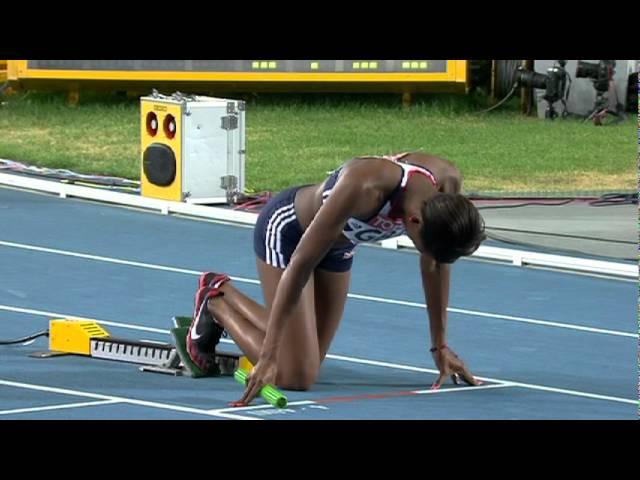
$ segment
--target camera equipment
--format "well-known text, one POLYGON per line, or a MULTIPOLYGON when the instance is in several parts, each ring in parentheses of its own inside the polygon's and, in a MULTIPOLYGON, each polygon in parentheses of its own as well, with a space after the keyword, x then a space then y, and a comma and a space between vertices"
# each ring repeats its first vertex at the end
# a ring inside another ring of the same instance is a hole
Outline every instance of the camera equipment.
POLYGON ((542 74, 534 71, 526 70, 522 67, 518 68, 515 74, 515 85, 527 87, 546 91, 543 98, 547 103, 547 108, 545 112, 545 118, 552 120, 556 118, 558 114, 553 104, 561 100, 563 107, 562 116, 566 117, 568 113, 566 104, 569 94, 571 79, 565 68, 567 60, 558 60, 557 63, 548 69, 546 74, 542 74))
POLYGON ((596 91, 596 99, 594 108, 584 121, 593 120, 595 125, 602 125, 604 118, 609 114, 616 116, 620 122, 625 119, 624 109, 619 99, 613 78, 615 73, 616 60, 600 60, 597 64, 579 60, 577 65, 576 78, 587 78, 591 80, 596 91), (611 107, 611 103, 615 101, 615 106, 613 110, 611 107))

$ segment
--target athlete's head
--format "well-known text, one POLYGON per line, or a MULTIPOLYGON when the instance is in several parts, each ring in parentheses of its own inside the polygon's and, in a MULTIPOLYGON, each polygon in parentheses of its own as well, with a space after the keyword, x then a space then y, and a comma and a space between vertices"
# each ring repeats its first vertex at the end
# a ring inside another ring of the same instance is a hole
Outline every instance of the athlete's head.
POLYGON ((426 201, 422 208, 422 220, 419 234, 422 246, 426 252, 430 255, 439 263, 452 263, 460 257, 471 255, 480 245, 486 237, 484 230, 484 220, 477 209, 470 200, 461 194, 445 193, 437 193, 426 201))

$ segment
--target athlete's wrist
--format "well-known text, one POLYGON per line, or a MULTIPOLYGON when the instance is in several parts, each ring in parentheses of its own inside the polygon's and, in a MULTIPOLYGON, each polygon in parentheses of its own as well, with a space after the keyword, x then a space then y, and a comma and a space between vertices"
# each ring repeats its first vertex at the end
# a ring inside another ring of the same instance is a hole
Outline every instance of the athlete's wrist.
POLYGON ((438 346, 432 346, 432 348, 430 348, 430 353, 435 353, 442 350, 448 349, 448 347, 446 344, 442 344, 438 346))
POLYGON ((446 337, 447 337, 446 332, 444 328, 433 328, 431 332, 431 348, 438 348, 442 346, 446 346, 447 342, 446 337))

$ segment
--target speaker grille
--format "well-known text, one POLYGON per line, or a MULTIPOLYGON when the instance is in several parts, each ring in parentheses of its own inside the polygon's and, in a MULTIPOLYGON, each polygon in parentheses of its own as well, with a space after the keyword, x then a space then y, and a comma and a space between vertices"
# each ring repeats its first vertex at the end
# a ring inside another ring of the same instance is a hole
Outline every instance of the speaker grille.
POLYGON ((143 171, 149 182, 155 185, 163 187, 169 186, 174 182, 176 175, 176 160, 174 152, 166 145, 157 143, 153 143, 146 148, 143 157, 143 171))

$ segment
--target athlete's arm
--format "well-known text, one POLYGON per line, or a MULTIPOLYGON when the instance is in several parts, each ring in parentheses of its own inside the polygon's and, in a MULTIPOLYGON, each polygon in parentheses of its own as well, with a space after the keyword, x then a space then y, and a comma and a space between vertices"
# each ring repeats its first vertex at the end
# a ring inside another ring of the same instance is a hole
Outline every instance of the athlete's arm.
POLYGON ((421 254, 420 263, 422 279, 429 319, 432 351, 436 365, 441 373, 433 386, 438 389, 446 377, 451 375, 455 383, 457 383, 457 375, 461 375, 465 382, 472 385, 477 385, 482 382, 477 381, 459 357, 447 346, 447 325, 448 317, 447 312, 449 297, 451 270, 451 264, 438 263, 427 254, 421 254))
POLYGON ((276 356, 284 328, 291 319, 291 315, 312 272, 341 234, 348 218, 357 214, 356 209, 358 204, 362 204, 363 190, 358 182, 352 177, 352 173, 345 171, 334 187, 330 195, 318 212, 304 233, 290 260, 289 264, 282 275, 272 304, 265 338, 262 347, 261 358, 270 359, 276 356))
POLYGON ((279 282, 271 308, 260 356, 252 373, 249 377, 248 384, 241 402, 249 404, 265 384, 275 384, 277 373, 277 356, 283 333, 288 323, 295 320, 293 314, 302 292, 314 269, 339 237, 349 217, 362 215, 361 209, 366 209, 369 203, 375 205, 376 193, 374 188, 368 187, 363 181, 361 169, 345 170, 332 190, 331 194, 320 209, 304 233, 292 257, 279 282))
POLYGON ((428 312, 430 324, 431 347, 438 347, 446 345, 447 331, 447 310, 449 298, 450 274, 450 265, 444 264, 437 264, 431 257, 423 253, 420 257, 420 264, 423 286, 428 312))

